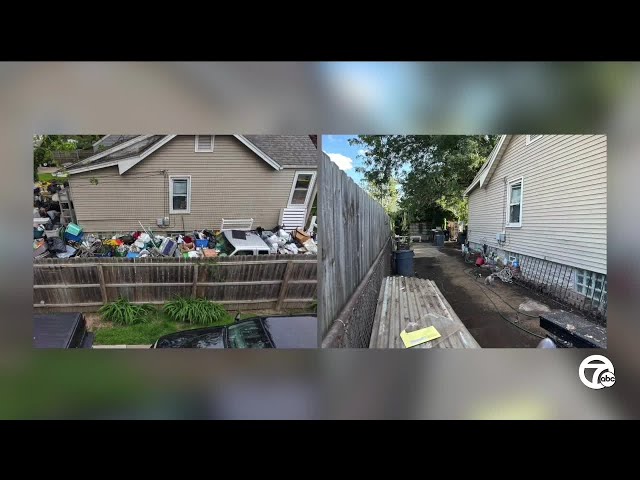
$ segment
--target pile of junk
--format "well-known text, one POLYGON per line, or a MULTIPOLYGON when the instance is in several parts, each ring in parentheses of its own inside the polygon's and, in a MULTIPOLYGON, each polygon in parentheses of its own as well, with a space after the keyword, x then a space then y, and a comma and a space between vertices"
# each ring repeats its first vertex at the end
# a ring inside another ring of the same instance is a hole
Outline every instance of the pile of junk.
POLYGON ((462 255, 466 263, 474 264, 477 269, 482 270, 486 270, 490 276, 494 276, 506 283, 511 283, 512 279, 520 277, 521 273, 519 261, 517 258, 509 258, 500 255, 493 251, 488 252, 488 245, 484 244, 480 250, 470 248, 467 241, 461 247, 462 255))
MULTIPOLYGON (((235 230, 227 231, 214 231, 206 230, 170 235, 154 234, 150 228, 145 228, 140 222, 141 230, 128 233, 112 235, 107 238, 83 231, 83 227, 74 223, 66 225, 56 225, 49 221, 46 225, 34 225, 33 258, 103 257, 139 258, 152 257, 204 258, 229 256, 233 250, 227 240, 235 230)), ((250 233, 264 241, 264 253, 277 254, 317 254, 317 245, 315 241, 315 235, 300 228, 289 232, 277 226, 268 231, 259 227, 253 232, 240 232, 245 236, 250 233)))

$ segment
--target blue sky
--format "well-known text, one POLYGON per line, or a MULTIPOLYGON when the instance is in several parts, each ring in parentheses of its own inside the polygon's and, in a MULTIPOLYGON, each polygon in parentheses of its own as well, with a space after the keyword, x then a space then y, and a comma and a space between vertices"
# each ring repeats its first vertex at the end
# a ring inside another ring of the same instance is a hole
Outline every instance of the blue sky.
POLYGON ((363 146, 350 146, 348 142, 348 138, 354 138, 358 135, 322 135, 322 146, 323 150, 332 160, 336 164, 359 185, 363 178, 362 174, 355 171, 355 167, 362 166, 362 160, 357 158, 363 146))

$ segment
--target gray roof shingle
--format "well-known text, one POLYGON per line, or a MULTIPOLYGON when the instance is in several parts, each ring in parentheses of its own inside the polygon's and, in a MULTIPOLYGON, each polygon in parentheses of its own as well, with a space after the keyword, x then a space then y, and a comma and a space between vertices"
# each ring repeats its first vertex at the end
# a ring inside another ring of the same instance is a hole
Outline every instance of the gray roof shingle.
MULTIPOLYGON (((318 152, 309 135, 245 135, 243 136, 281 166, 289 166, 316 167, 318 152)), ((95 159, 88 159, 77 162, 66 170, 71 171, 91 165, 97 165, 114 161, 132 156, 139 155, 163 139, 166 135, 153 135, 122 149, 95 159)), ((134 138, 138 135, 129 135, 127 140, 134 138)), ((120 140, 114 147, 122 142, 124 136, 120 136, 120 140)), ((108 149, 103 152, 108 153, 108 149)))
POLYGON ((244 135, 245 138, 282 166, 298 166, 317 167, 318 156, 318 152, 311 139, 308 135, 244 135))

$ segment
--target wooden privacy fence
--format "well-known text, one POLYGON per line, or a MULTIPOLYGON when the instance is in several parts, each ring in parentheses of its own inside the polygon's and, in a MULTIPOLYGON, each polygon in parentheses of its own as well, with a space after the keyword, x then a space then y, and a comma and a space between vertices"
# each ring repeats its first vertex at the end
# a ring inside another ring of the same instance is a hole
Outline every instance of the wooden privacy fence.
POLYGON ((379 289, 384 276, 390 274, 391 232, 390 219, 380 204, 372 198, 324 155, 318 164, 319 238, 320 258, 318 310, 320 333, 324 337, 323 346, 334 347, 368 347, 379 289))
POLYGON ((285 255, 279 256, 243 256, 209 259, 151 258, 136 259, 116 258, 82 258, 34 260, 34 308, 57 311, 61 309, 81 309, 85 311, 95 311, 102 305, 122 297, 134 303, 162 304, 177 295, 207 298, 228 308, 249 310, 271 308, 278 310, 301 308, 309 308, 316 298, 317 288, 317 255, 285 255))

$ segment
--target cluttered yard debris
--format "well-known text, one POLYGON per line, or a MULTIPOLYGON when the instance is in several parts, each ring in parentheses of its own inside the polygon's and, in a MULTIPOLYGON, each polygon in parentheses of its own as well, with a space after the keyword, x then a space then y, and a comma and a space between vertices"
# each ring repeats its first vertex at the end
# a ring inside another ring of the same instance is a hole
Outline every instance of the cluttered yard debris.
POLYGON ((57 230, 47 230, 34 227, 34 258, 104 257, 124 257, 129 258, 162 257, 207 258, 240 255, 279 254, 317 254, 317 244, 311 236, 303 242, 282 229, 274 229, 278 234, 265 231, 260 235, 254 231, 243 232, 239 235, 233 231, 215 231, 205 230, 173 235, 156 234, 147 228, 140 231, 114 235, 106 238, 84 232, 81 226, 72 223, 65 226, 59 226, 57 230))
POLYGON ((213 230, 205 229, 198 231, 169 234, 157 234, 140 222, 140 230, 107 236, 101 236, 85 232, 82 226, 72 222, 67 222, 60 216, 59 194, 64 194, 64 186, 35 184, 34 190, 33 249, 33 258, 108 257, 142 258, 147 257, 208 258, 241 255, 280 254, 317 254, 317 246, 314 234, 301 228, 289 231, 278 225, 269 231, 259 227, 255 230, 213 230))

